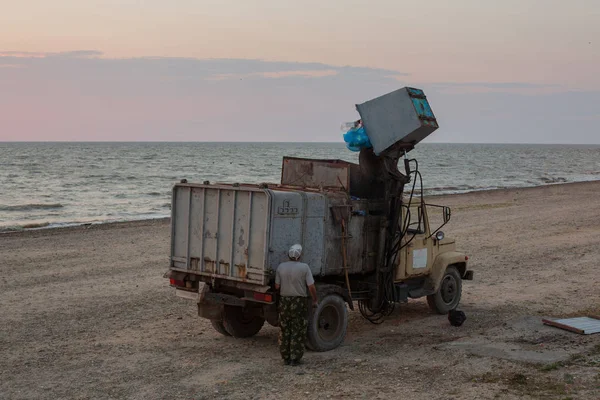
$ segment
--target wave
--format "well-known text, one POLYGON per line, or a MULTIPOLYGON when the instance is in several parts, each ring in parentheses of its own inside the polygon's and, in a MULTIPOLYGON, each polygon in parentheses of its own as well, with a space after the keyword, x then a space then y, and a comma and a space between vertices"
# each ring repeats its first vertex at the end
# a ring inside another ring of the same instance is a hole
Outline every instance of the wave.
POLYGON ((51 227, 49 222, 41 222, 39 223, 32 223, 20 225, 16 225, 3 227, 0 227, 0 232, 9 232, 20 231, 28 229, 35 229, 51 227))
POLYGON ((151 175, 146 177, 146 178, 151 179, 157 179, 174 180, 179 180, 182 178, 180 177, 175 176, 157 175, 151 175))
POLYGON ((545 184, 561 183, 565 183, 569 181, 566 178, 562 177, 539 177, 538 179, 545 184))
POLYGON ((50 226, 50 223, 48 222, 43 222, 39 223, 35 223, 25 224, 21 226, 24 229, 28 229, 41 228, 50 226))
POLYGON ((480 187, 465 185, 459 185, 457 186, 447 186, 428 188, 424 188, 424 191, 431 192, 440 192, 453 191, 451 192, 460 191, 468 191, 476 189, 480 189, 480 187))
POLYGON ((168 218, 170 217, 168 215, 160 214, 147 214, 143 215, 117 218, 112 218, 104 220, 90 220, 66 222, 43 222, 19 224, 4 226, 0 226, 0 233, 5 232, 13 232, 29 230, 44 229, 62 228, 82 226, 100 225, 113 223, 158 220, 168 218))
POLYGON ((25 211, 42 210, 46 210, 63 208, 64 207, 61 203, 47 204, 37 204, 33 203, 33 204, 9 205, 0 205, 0 211, 25 211))

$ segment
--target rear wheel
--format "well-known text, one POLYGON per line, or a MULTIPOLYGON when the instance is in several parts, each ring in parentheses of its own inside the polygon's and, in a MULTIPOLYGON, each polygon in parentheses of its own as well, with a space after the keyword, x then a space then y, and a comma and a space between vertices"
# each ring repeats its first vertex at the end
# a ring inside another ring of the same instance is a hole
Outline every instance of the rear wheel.
POLYGON ((226 332, 232 336, 238 338, 244 338, 256 335, 261 329, 265 321, 264 319, 256 316, 250 315, 241 307, 229 306, 225 306, 223 322, 223 326, 226 332))
POLYGON ((312 350, 322 352, 334 349, 341 345, 346 335, 348 322, 348 314, 345 301, 342 297, 336 294, 330 294, 321 299, 318 306, 309 316, 307 338, 307 346, 312 350))
POLYGON ((211 320, 211 323, 214 329, 219 333, 225 336, 231 336, 227 331, 225 328, 222 320, 211 320))
POLYGON ((438 290, 435 294, 427 296, 427 301, 430 308, 434 311, 440 314, 446 314, 457 307, 461 299, 462 287, 462 279, 457 269, 452 266, 448 266, 445 272, 438 290))

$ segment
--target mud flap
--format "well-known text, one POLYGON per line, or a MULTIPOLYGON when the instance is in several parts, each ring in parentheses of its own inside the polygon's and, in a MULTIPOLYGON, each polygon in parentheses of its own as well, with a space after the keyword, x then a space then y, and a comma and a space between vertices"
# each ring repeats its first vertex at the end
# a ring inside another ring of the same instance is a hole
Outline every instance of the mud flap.
POLYGON ((198 304, 198 315, 203 318, 214 320, 222 320, 222 316, 224 308, 224 304, 212 304, 204 302, 198 304))
POLYGON ((205 283, 201 282, 199 283, 198 304, 198 315, 203 318, 214 320, 222 320, 222 317, 224 309, 224 303, 213 302, 209 300, 207 302, 207 294, 210 293, 210 287, 205 283))

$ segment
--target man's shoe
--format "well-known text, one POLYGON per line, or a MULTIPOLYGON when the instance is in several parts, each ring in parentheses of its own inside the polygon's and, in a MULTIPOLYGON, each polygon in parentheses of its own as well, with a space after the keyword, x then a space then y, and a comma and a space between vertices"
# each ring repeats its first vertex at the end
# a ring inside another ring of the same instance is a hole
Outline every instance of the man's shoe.
POLYGON ((284 359, 283 362, 284 365, 289 365, 291 364, 291 360, 287 359, 284 359))
POLYGON ((293 366, 297 366, 301 364, 301 361, 299 360, 291 360, 290 365, 293 366))

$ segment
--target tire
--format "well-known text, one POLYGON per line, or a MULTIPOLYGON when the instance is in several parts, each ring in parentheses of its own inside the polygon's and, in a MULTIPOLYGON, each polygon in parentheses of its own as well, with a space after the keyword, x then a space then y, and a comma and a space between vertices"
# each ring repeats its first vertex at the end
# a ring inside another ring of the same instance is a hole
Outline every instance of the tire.
POLYGON ((443 277, 438 290, 435 294, 427 296, 427 301, 430 308, 439 314, 446 314, 457 307, 460 301, 462 293, 462 279, 457 269, 453 266, 448 266, 443 277))
POLYGON ((246 315, 242 307, 229 306, 225 306, 223 322, 223 326, 226 332, 230 335, 237 338, 245 338, 254 336, 259 332, 264 324, 265 320, 259 317, 246 315))
POLYGON ((214 329, 219 333, 225 336, 231 336, 227 331, 224 326, 222 320, 211 320, 211 323, 214 329))
POLYGON ((348 322, 348 313, 344 299, 340 296, 336 294, 329 294, 320 300, 318 307, 311 312, 308 320, 307 343, 308 348, 315 351, 322 352, 332 350, 340 346, 344 340, 346 335, 348 322))

